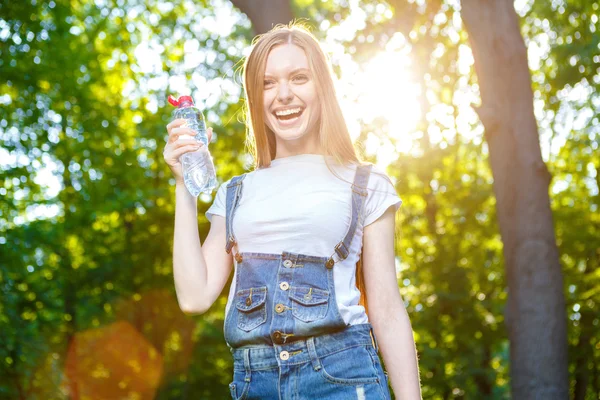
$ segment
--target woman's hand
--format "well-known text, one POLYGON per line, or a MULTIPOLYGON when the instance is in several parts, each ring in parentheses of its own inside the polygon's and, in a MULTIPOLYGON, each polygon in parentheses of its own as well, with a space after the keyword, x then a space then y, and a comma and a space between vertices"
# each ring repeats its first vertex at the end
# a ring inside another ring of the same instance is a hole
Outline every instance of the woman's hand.
MULTIPOLYGON (((183 126, 187 121, 184 119, 175 119, 167 125, 168 138, 167 143, 164 148, 163 155, 164 159, 171 170, 177 182, 183 182, 183 173, 182 166, 179 160, 180 156, 185 153, 196 151, 201 148, 204 144, 193 139, 197 132, 189 128, 183 126)), ((210 143, 212 136, 212 128, 207 128, 208 143, 210 143)))

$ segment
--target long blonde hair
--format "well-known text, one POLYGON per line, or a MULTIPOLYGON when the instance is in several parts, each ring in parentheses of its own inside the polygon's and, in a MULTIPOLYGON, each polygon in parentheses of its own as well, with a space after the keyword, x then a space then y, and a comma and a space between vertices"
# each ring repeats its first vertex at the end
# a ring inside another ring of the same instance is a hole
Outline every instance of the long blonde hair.
MULTIPOLYGON (((263 85, 267 59, 270 51, 276 46, 287 44, 293 44, 304 50, 318 90, 318 97, 321 108, 319 124, 319 139, 322 152, 326 155, 332 156, 336 162, 343 165, 352 164, 362 165, 366 163, 361 160, 353 144, 336 95, 333 79, 333 72, 328 57, 323 51, 318 41, 305 25, 295 22, 285 25, 279 24, 266 33, 259 35, 253 40, 251 51, 244 63, 243 72, 243 83, 246 101, 245 109, 247 132, 245 144, 248 152, 253 158, 253 169, 269 167, 271 162, 276 156, 276 136, 264 121, 263 85)), ((367 312, 367 301, 363 273, 362 250, 356 267, 356 284, 361 293, 359 304, 363 305, 367 312)), ((347 182, 333 171, 325 156, 325 161, 329 170, 337 177, 347 182)))

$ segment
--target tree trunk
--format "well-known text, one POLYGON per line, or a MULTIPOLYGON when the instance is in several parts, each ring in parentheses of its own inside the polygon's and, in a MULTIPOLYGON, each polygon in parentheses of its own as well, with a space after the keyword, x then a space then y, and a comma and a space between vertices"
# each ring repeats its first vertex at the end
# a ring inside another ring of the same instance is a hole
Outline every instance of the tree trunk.
POLYGON ((241 10, 250 20, 256 34, 261 34, 267 32, 275 25, 279 23, 283 24, 287 24, 292 20, 293 16, 290 3, 290 0, 231 0, 232 4, 241 10))
POLYGON ((563 290, 563 279, 555 237, 548 192, 550 175, 542 159, 536 122, 533 111, 533 98, 526 50, 512 0, 462 0, 461 13, 472 48, 482 101, 482 105, 477 111, 484 126, 494 180, 494 189, 508 284, 508 295, 506 317, 510 346, 512 393, 514 399, 568 399, 568 370, 565 304, 563 290))

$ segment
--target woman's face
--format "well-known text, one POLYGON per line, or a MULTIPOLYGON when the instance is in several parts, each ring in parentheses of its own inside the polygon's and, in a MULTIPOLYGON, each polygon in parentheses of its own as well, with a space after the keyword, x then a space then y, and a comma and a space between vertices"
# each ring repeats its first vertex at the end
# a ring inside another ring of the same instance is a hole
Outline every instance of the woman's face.
POLYGON ((317 126, 320 115, 320 106, 313 77, 310 71, 306 55, 300 47, 292 44, 285 44, 273 48, 268 55, 264 79, 264 104, 265 122, 278 138, 285 140, 296 140, 316 133, 317 126))

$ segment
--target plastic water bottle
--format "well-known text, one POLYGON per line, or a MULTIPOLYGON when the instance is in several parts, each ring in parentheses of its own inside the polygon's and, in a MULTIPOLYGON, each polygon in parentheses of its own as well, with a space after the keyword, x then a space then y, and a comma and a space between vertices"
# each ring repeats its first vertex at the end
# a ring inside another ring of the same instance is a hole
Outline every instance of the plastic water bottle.
POLYGON ((191 96, 181 96, 177 99, 170 95, 168 98, 169 103, 176 107, 172 114, 172 119, 177 119, 182 118, 188 120, 185 126, 194 130, 197 134, 192 138, 197 141, 201 142, 205 145, 193 152, 189 152, 185 153, 180 156, 180 162, 182 165, 184 181, 186 187, 191 194, 196 197, 201 193, 211 193, 217 185, 217 181, 213 161, 208 148, 208 137, 206 131, 205 119, 201 111, 195 107, 193 100, 191 96))

